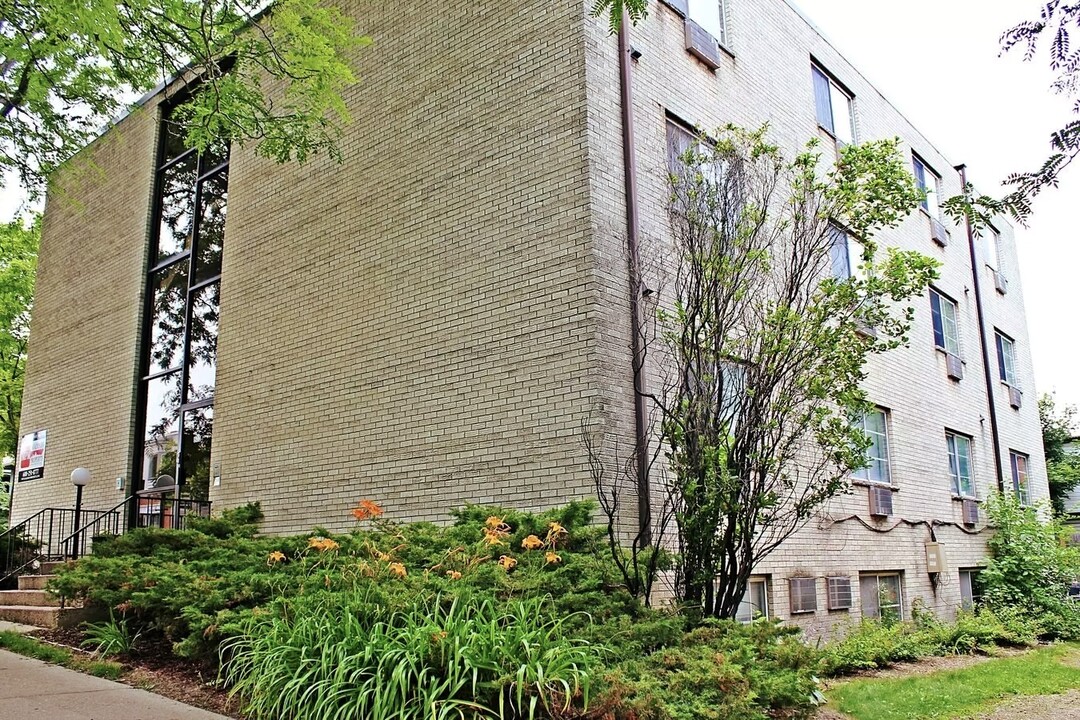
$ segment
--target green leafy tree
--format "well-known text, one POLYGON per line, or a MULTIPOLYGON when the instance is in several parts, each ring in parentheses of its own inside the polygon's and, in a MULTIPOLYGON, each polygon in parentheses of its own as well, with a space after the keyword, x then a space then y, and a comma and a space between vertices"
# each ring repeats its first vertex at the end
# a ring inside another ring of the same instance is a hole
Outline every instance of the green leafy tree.
POLYGON ((1076 487, 1080 485, 1080 454, 1069 453, 1065 447, 1076 435, 1077 408, 1068 404, 1059 410, 1052 395, 1044 394, 1039 398, 1038 405, 1041 424, 1044 452, 1046 458, 1051 502, 1056 514, 1060 515, 1065 512, 1065 500, 1076 487))
POLYGON ((355 50, 368 41, 355 33, 353 21, 320 0, 76 0, 8 0, 0 17, 0 172, 15 171, 32 197, 41 193, 50 172, 88 142, 127 105, 125 100, 178 77, 166 92, 187 98, 180 116, 188 121, 188 141, 201 149, 220 141, 253 142, 259 154, 279 161, 304 160, 321 151, 337 154, 336 141, 348 116, 341 92, 357 81, 350 64, 355 50))
MULTIPOLYGON (((27 342, 29 334, 29 317, 33 294, 40 227, 40 218, 36 218, 28 226, 19 219, 0 226, 0 454, 14 456, 17 448, 27 342)), ((6 524, 10 489, 0 488, 0 524, 6 524)))
POLYGON ((866 359, 904 344, 914 313, 907 301, 923 293, 936 274, 936 262, 917 253, 877 247, 874 233, 897 224, 916 207, 921 196, 898 150, 898 139, 842 148, 835 165, 826 171, 815 141, 792 161, 766 140, 766 128, 751 132, 729 125, 712 138, 697 136, 671 173, 672 248, 658 249, 650 261, 672 280, 670 290, 658 290, 655 328, 649 332, 662 378, 658 391, 649 395, 660 415, 659 436, 670 467, 663 480, 677 530, 676 590, 681 601, 716 617, 734 617, 754 566, 806 523, 823 502, 846 489, 852 470, 865 466, 869 439, 853 419, 872 409, 861 386, 866 359))

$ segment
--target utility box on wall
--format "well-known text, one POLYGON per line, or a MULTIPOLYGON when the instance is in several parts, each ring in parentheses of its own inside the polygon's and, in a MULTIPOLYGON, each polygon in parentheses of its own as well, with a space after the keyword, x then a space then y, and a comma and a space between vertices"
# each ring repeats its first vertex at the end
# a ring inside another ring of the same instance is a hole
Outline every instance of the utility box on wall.
POLYGON ((946 568, 946 561, 944 547, 940 544, 936 542, 929 542, 925 543, 926 553, 927 572, 932 574, 945 572, 946 568))

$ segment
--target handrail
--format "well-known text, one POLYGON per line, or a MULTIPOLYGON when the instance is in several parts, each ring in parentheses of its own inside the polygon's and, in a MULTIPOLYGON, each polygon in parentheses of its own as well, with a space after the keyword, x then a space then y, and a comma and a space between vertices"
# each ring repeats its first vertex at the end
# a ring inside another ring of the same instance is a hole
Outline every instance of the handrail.
POLYGON ((21 522, 17 525, 10 527, 6 530, 0 533, 0 540, 3 540, 7 536, 17 531, 21 530, 39 517, 50 511, 59 510, 59 508, 44 508, 21 522))
MULTIPOLYGON (((64 556, 66 557, 72 554, 68 544, 81 535, 83 539, 81 545, 85 546, 85 532, 91 528, 100 524, 103 518, 109 518, 118 513, 134 500, 135 495, 130 495, 108 511, 100 512, 97 518, 86 523, 82 527, 75 529, 71 534, 59 541, 59 546, 64 549, 64 556)), ((116 530, 115 534, 120 535, 120 530, 122 525, 126 525, 127 513, 121 515, 117 515, 116 530)), ((84 550, 84 547, 80 547, 79 550, 84 550)))
MULTIPOLYGON (((39 511, 0 535, 0 549, 5 549, 3 563, 0 563, 0 585, 19 574, 38 561, 66 557, 66 550, 61 539, 74 524, 75 510, 71 508, 61 508, 49 507, 39 511)), ((95 510, 82 510, 92 516, 91 525, 102 520, 108 513, 95 510)))

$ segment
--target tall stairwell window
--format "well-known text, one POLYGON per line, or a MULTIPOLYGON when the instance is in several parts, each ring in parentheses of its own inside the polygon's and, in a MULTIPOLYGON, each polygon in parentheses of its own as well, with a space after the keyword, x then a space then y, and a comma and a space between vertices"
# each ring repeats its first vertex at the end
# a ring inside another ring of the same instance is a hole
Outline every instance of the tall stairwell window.
POLYGON ((176 494, 205 500, 209 489, 211 444, 213 427, 221 262, 227 202, 229 154, 226 144, 200 153, 184 144, 185 130, 166 110, 161 125, 155 188, 154 217, 150 236, 151 252, 147 282, 139 394, 139 439, 135 490, 172 488, 176 494))

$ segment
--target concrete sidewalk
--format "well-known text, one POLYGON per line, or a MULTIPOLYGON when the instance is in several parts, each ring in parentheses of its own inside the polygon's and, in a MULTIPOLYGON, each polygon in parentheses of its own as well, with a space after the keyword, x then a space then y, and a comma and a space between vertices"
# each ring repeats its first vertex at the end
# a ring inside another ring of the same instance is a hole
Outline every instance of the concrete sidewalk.
POLYGON ((5 651, 0 650, 0 720, 229 720, 223 716, 196 708, 132 687, 83 674, 5 651))

